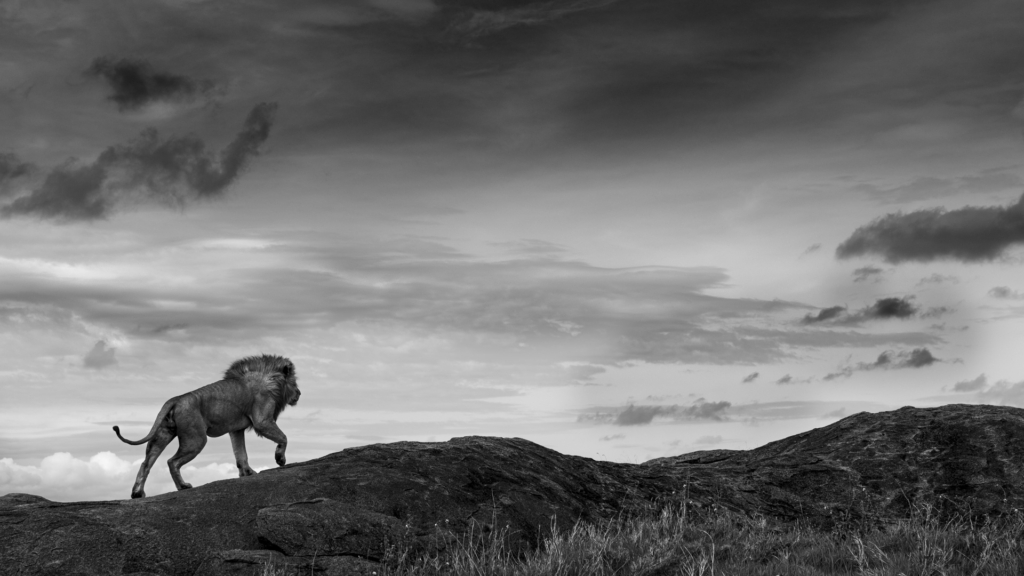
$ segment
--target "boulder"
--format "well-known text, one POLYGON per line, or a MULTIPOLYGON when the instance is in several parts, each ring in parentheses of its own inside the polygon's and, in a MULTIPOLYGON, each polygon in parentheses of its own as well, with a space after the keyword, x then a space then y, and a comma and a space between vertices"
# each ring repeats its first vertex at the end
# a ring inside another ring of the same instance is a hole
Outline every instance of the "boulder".
POLYGON ((642 464, 611 463, 561 454, 520 438, 465 437, 441 443, 400 442, 355 448, 243 478, 216 482, 193 489, 138 500, 60 503, 29 495, 11 494, 0 497, 0 574, 98 574, 252 574, 260 566, 271 563, 287 574, 372 574, 390 545, 424 553, 445 549, 457 538, 501 530, 512 550, 532 548, 553 530, 566 529, 579 521, 598 521, 657 506, 723 507, 743 513, 824 525, 852 519, 882 519, 906 515, 913 506, 929 506, 944 514, 999 515, 1024 506, 1024 410, 1007 407, 954 405, 928 409, 907 408, 878 414, 861 413, 827 426, 746 451, 712 450, 653 460, 642 464))

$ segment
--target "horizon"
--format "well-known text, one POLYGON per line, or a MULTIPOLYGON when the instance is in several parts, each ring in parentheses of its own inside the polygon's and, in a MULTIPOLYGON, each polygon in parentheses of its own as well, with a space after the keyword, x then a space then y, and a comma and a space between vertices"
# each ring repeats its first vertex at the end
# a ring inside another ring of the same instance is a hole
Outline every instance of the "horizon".
MULTIPOLYGON (((441 441, 468 435, 520 437, 566 454, 630 463, 706 449, 751 449, 858 413, 962 403, 1024 406, 1024 372, 1014 360, 1024 326, 1024 5, 1009 0, 817 3, 795 0, 786 4, 593 0, 359 0, 343 5, 317 0, 293 4, 158 0, 145 7, 99 3, 0 6, 0 338, 8 359, 0 374, 0 494, 24 492, 60 501, 127 499, 145 447, 121 444, 110 427, 133 439, 145 435, 165 400, 215 381, 238 358, 270 352, 293 360, 303 398, 277 420, 289 439, 289 464, 380 441, 441 441)), ((194 485, 237 476, 229 440, 215 437, 182 474, 194 485)), ((274 467, 274 443, 248 433, 249 462, 258 470, 274 467)), ((166 465, 173 441, 148 477, 149 496, 174 490, 166 465)))

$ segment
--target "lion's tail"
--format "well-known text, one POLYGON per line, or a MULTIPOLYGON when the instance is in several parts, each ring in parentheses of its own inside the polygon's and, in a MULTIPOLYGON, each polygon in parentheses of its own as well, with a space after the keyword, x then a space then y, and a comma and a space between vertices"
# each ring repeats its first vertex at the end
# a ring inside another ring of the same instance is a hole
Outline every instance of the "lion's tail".
POLYGON ((143 438, 137 441, 132 441, 124 438, 120 433, 119 426, 114 425, 113 430, 121 441, 130 445, 141 445, 151 440, 156 434, 162 422, 173 407, 177 398, 172 398, 163 405, 148 434, 143 438))

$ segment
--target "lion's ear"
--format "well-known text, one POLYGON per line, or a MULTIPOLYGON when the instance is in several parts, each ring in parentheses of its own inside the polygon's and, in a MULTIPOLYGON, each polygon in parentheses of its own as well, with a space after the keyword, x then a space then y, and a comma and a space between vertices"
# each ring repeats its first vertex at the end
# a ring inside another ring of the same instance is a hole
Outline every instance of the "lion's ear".
POLYGON ((287 378, 291 378, 294 374, 294 368, 293 364, 289 362, 289 363, 285 364, 281 369, 281 373, 287 378))

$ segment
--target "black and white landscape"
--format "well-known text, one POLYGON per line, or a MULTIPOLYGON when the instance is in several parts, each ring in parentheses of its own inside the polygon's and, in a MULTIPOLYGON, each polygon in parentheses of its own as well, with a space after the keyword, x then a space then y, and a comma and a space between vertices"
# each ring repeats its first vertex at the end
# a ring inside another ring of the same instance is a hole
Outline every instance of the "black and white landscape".
MULTIPOLYGON (((126 499, 144 450, 120 443, 109 428, 118 423, 127 438, 142 438, 165 399, 214 381, 232 360, 262 352, 292 358, 304 396, 279 420, 289 436, 288 462, 305 462, 350 447, 401 441, 443 441, 463 436, 519 437, 564 454, 630 464, 702 450, 749 450, 859 413, 960 403, 1024 406, 1024 166, 1024 4, 1015 1, 491 0, 155 0, 143 2, 0 3, 0 398, 0 494, 24 493, 62 501, 126 499)), ((182 473, 194 486, 237 476, 229 441, 218 437, 182 473)), ((249 434, 249 461, 258 471, 274 467, 272 443, 249 434)), ((150 496, 174 490, 162 459, 146 484, 150 496)))

